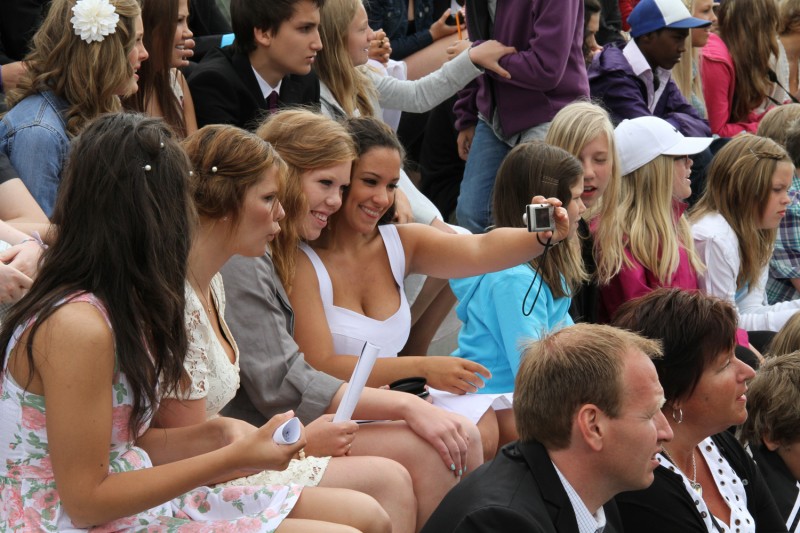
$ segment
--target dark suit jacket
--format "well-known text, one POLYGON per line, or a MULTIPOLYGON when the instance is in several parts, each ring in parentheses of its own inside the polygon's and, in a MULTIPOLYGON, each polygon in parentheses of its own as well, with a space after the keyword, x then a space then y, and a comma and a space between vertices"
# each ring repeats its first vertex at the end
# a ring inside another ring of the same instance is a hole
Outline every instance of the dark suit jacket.
MULTIPOLYGON (((578 533, 578 527, 570 501, 544 446, 537 442, 520 443, 516 442, 505 446, 494 460, 480 467, 450 491, 422 529, 422 533, 475 532, 578 533)), ((622 531, 616 507, 613 501, 604 506, 607 522, 604 533, 617 533, 622 531)))
MULTIPOLYGON (((262 119, 266 116, 267 106, 251 66, 247 55, 234 51, 233 46, 228 46, 208 53, 192 72, 188 81, 194 103, 199 128, 208 124, 231 124, 254 131, 262 119)), ((320 94, 319 83, 314 72, 304 76, 289 75, 283 79, 280 90, 279 107, 302 105, 318 107, 320 94)))

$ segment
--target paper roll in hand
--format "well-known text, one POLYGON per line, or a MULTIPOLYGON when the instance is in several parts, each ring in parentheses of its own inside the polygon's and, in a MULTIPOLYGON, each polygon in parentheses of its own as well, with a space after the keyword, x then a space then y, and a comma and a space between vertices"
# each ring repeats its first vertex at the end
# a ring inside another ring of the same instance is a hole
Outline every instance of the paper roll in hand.
POLYGON ((297 417, 293 417, 282 424, 274 431, 273 438, 274 442, 278 444, 294 444, 299 440, 301 433, 301 423, 297 417))

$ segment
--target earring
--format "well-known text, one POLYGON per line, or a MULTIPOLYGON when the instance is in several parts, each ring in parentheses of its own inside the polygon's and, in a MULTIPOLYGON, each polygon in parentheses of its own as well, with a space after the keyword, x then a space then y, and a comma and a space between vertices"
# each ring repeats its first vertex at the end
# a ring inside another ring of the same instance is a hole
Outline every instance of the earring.
POLYGON ((678 407, 677 409, 673 406, 672 412, 672 416, 673 420, 678 424, 681 424, 683 420, 683 415, 682 408, 678 407))

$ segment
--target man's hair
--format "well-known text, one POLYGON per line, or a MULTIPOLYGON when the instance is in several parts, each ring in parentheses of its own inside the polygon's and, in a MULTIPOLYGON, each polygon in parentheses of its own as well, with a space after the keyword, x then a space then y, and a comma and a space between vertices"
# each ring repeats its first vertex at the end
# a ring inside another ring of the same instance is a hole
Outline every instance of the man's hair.
MULTIPOLYGON (((295 13, 296 5, 304 0, 231 0, 230 8, 232 29, 235 36, 234 44, 237 50, 242 53, 249 53, 256 48, 254 29, 259 29, 266 32, 277 33, 282 23, 289 20, 295 13)), ((307 0, 313 3, 320 9, 323 5, 325 0, 307 0)))
POLYGON ((764 438, 785 445, 791 444, 800 440, 800 351, 784 355, 769 357, 749 384, 747 395, 748 418, 741 429, 740 438, 741 442, 756 447, 760 446, 764 438))
POLYGON ((514 413, 520 441, 539 441, 550 449, 563 449, 569 447, 574 417, 582 405, 594 404, 611 418, 619 417, 623 396, 622 372, 628 352, 635 350, 653 358, 661 356, 660 344, 634 333, 605 325, 580 323, 552 333, 529 345, 525 350, 515 383, 514 413))

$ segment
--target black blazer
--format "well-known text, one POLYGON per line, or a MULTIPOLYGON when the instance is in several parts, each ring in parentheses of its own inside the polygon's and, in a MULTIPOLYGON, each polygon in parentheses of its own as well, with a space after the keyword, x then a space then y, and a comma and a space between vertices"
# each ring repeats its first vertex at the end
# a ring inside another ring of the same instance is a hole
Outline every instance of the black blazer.
MULTIPOLYGON (((577 523, 571 503, 544 446, 537 442, 514 442, 504 447, 494 460, 481 466, 450 491, 422 529, 422 533, 473 532, 579 533, 577 523)), ((617 533, 622 531, 616 506, 612 501, 604 506, 607 522, 604 533, 617 533)))
MULTIPOLYGON (((253 71, 247 55, 234 51, 233 46, 211 50, 193 70, 188 81, 194 103, 199 128, 208 124, 230 124, 254 131, 267 113, 267 106, 253 71)), ((314 72, 304 76, 290 75, 284 78, 281 85, 279 107, 303 105, 318 108, 320 95, 319 82, 314 72)))

